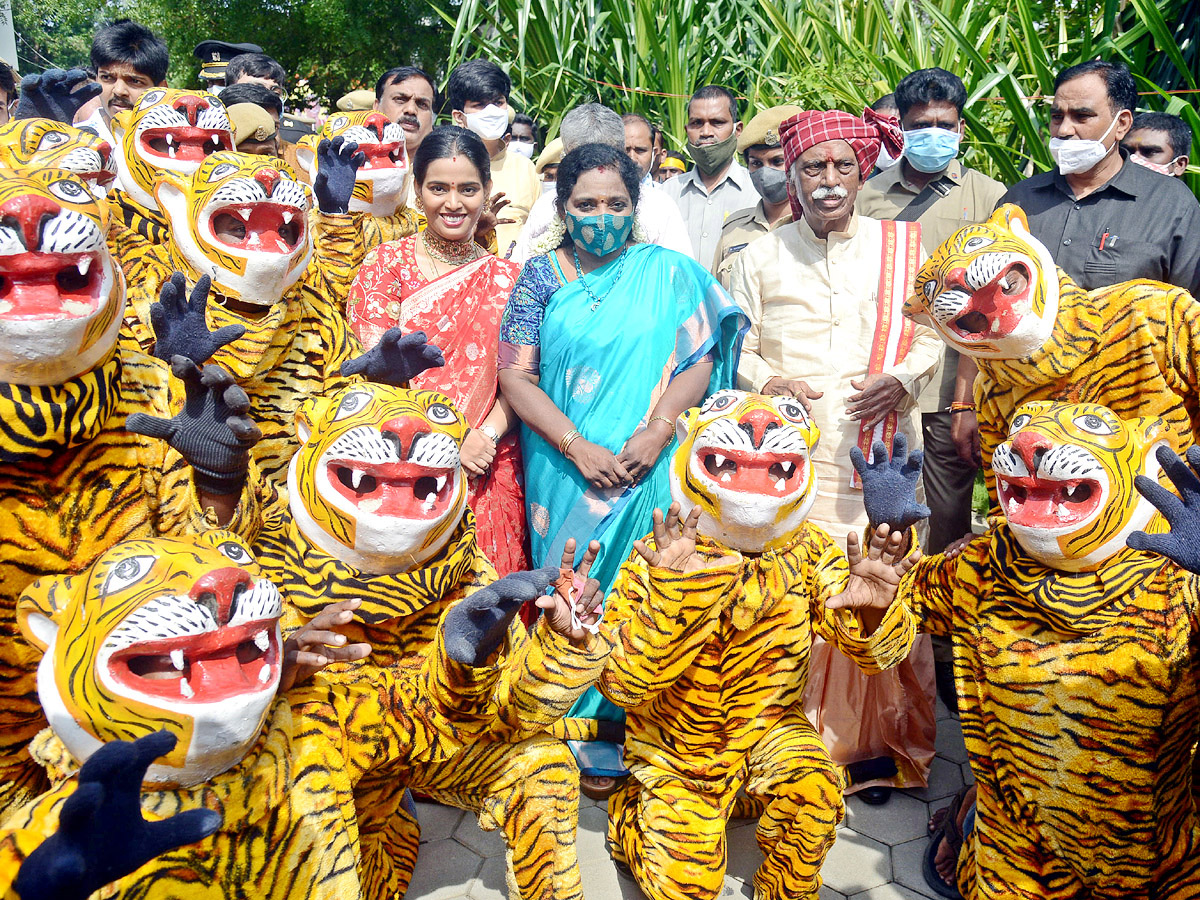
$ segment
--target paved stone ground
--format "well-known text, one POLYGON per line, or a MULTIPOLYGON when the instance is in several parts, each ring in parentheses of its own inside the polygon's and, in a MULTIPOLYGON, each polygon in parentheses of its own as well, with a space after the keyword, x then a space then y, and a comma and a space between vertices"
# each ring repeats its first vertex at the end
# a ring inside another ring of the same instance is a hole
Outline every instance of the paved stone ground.
MULTIPOLYGON (((919 900, 936 897, 923 880, 920 863, 927 843, 926 824, 932 811, 941 807, 971 777, 958 720, 938 701, 937 753, 926 789, 896 792, 883 807, 871 807, 852 797, 848 798, 846 817, 823 869, 822 900, 919 900)), ((506 900, 504 846, 498 832, 483 833, 469 813, 435 804, 421 803, 419 807, 422 837, 419 860, 406 900, 506 900)), ((606 806, 582 797, 579 815, 578 850, 586 900, 640 900, 643 896, 634 882, 617 873, 605 847, 606 806)), ((753 820, 734 820, 729 826, 726 897, 752 897, 752 876, 762 858, 755 841, 753 820)))

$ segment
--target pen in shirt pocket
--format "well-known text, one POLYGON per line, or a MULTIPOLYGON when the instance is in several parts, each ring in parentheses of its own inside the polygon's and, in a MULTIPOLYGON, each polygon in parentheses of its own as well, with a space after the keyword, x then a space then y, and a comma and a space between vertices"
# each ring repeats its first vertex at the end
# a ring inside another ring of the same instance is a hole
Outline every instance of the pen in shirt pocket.
POLYGON ((1107 245, 1110 249, 1114 249, 1119 238, 1117 234, 1112 234, 1110 228, 1105 227, 1098 244, 1098 250, 1103 251, 1107 245))

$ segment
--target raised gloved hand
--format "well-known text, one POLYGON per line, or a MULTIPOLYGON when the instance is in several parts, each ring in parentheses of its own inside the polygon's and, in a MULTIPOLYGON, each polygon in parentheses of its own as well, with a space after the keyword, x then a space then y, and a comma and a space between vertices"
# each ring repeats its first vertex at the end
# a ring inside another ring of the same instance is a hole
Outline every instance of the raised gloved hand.
POLYGON ((186 398, 183 410, 170 420, 138 412, 127 418, 127 430, 164 440, 181 454, 193 468, 195 484, 198 492, 219 495, 239 494, 247 477, 249 465, 249 450, 262 436, 260 429, 248 418, 249 399, 230 373, 217 365, 208 365, 202 370, 186 356, 175 356, 171 363, 173 373, 185 383, 186 398))
POLYGON ((89 72, 79 68, 67 70, 51 68, 38 75, 27 75, 22 78, 20 86, 20 96, 14 118, 48 118, 71 125, 82 106, 101 94, 101 87, 98 83, 89 81, 89 72))
POLYGON ((402 387, 422 372, 430 368, 445 366, 443 352, 435 345, 428 343, 425 332, 417 331, 404 335, 398 326, 393 326, 386 331, 375 346, 358 357, 345 361, 339 370, 345 376, 361 374, 370 381, 402 387))
POLYGON ((22 900, 82 900, 106 885, 130 873, 161 854, 202 839, 214 833, 221 825, 221 814, 211 809, 188 810, 160 821, 145 821, 140 808, 142 781, 151 762, 174 748, 177 738, 168 731, 160 731, 132 742, 116 741, 103 745, 80 767, 77 790, 62 804, 58 830, 24 860, 13 885, 22 900))
POLYGON ((320 212, 332 214, 345 214, 348 210, 356 179, 357 170, 366 163, 366 155, 358 151, 358 143, 347 140, 342 136, 337 136, 332 139, 322 139, 318 145, 316 157, 316 174, 313 180, 313 190, 320 212))
POLYGON ((1181 496, 1177 497, 1154 480, 1142 475, 1135 477, 1135 486, 1142 495, 1157 508, 1170 525, 1168 533, 1150 534, 1142 531, 1134 532, 1127 537, 1127 545, 1134 549, 1156 553, 1170 559, 1189 572, 1200 574, 1200 477, 1200 447, 1192 446, 1186 452, 1187 463, 1164 444, 1156 450, 1157 459, 1181 496))
POLYGON ((930 515, 930 508, 916 501, 916 488, 920 478, 924 452, 918 450, 908 454, 906 437, 899 432, 894 436, 891 460, 882 441, 874 442, 871 453, 872 460, 869 464, 857 446, 851 448, 850 454, 852 462, 862 481, 864 506, 872 529, 885 522, 894 530, 906 530, 930 515))
POLYGON ((549 586, 558 580, 561 571, 553 566, 536 570, 513 573, 471 594, 450 608, 442 622, 445 645, 451 658, 465 665, 477 666, 487 659, 504 638, 510 621, 524 603, 543 596, 549 586))
POLYGON ((170 361, 176 356, 184 356, 197 365, 203 365, 217 350, 241 337, 245 332, 245 326, 233 324, 225 326, 213 332, 209 331, 206 318, 207 303, 212 281, 208 276, 201 276, 188 297, 185 276, 176 270, 160 290, 159 301, 150 306, 150 318, 155 337, 154 356, 165 361, 170 361))

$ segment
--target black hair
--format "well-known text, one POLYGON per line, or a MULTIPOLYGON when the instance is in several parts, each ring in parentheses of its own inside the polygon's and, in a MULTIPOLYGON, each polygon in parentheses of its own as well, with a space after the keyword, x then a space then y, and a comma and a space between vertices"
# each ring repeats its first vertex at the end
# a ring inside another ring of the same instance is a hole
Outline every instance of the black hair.
POLYGON ((1132 130, 1144 129, 1164 131, 1167 135, 1173 157, 1189 155, 1194 139, 1194 135, 1189 124, 1179 116, 1163 112, 1141 112, 1134 116, 1132 130))
POLYGON ((651 142, 652 146, 657 138, 662 134, 662 130, 656 123, 648 123, 650 128, 651 142))
POLYGON ((672 150, 667 150, 664 155, 668 158, 671 158, 677 160, 686 164, 686 161, 682 154, 676 151, 672 150))
POLYGON ((93 38, 90 56, 92 65, 98 70, 104 66, 124 63, 129 65, 136 71, 146 76, 156 85, 165 80, 169 64, 169 52, 166 44, 148 28, 126 18, 117 20, 97 31, 93 38))
POLYGON ((8 96, 10 100, 18 96, 18 92, 15 74, 11 66, 0 60, 0 89, 8 96))
POLYGON ((540 142, 540 130, 537 124, 532 117, 524 113, 517 113, 514 118, 509 130, 511 131, 512 126, 519 124, 527 125, 530 129, 535 142, 540 142))
POLYGON ((414 155, 413 168, 415 181, 418 186, 423 185, 429 165, 434 161, 451 157, 460 153, 466 156, 478 170, 482 184, 488 183, 491 179, 490 156, 481 138, 469 130, 453 125, 435 127, 422 142, 414 155))
POLYGON ((487 59, 476 59, 462 63, 451 72, 446 87, 447 98, 450 109, 462 111, 468 101, 486 105, 503 96, 506 101, 511 91, 511 79, 499 66, 487 59))
POLYGON ((870 105, 871 109, 876 112, 881 112, 885 110, 898 109, 895 93, 888 93, 879 98, 870 105))
POLYGON ((1069 67, 1058 74, 1054 83, 1055 93, 1064 83, 1089 74, 1098 74, 1105 83, 1107 96, 1115 114, 1123 110, 1135 111, 1137 102, 1137 91, 1136 84, 1128 68, 1123 63, 1113 63, 1097 59, 1088 61, 1069 67))
POLYGON ((229 85, 221 90, 219 98, 223 104, 227 107, 240 103, 250 103, 258 106, 278 117, 282 117, 284 106, 282 98, 261 84, 252 82, 244 82, 239 84, 229 85))
POLYGON ((639 189, 642 176, 639 169, 625 152, 607 144, 589 143, 577 147, 565 155, 559 165, 556 180, 556 196, 559 206, 565 206, 580 176, 585 172, 604 166, 615 166, 629 194, 632 204, 636 207, 639 197, 639 189))
POLYGON ((385 89, 393 84, 405 81, 415 77, 425 80, 430 86, 433 96, 433 107, 436 111, 438 104, 439 93, 432 77, 425 71, 418 67, 406 65, 391 68, 382 74, 377 81, 375 88, 376 101, 381 100, 385 89))
POLYGON ((226 84, 232 86, 242 74, 257 78, 270 79, 286 90, 287 80, 287 74, 282 65, 272 58, 264 54, 258 53, 244 53, 232 58, 227 65, 226 72, 226 84))
POLYGON ((895 104, 902 119, 913 107, 938 102, 952 103, 960 118, 967 99, 965 87, 960 77, 938 66, 914 71, 903 78, 896 86, 894 96, 895 104))
POLYGON ((732 92, 722 86, 710 84, 697 89, 690 98, 688 106, 690 111, 690 104, 697 100, 706 100, 723 99, 728 103, 731 121, 736 124, 739 120, 739 116, 736 98, 732 92))

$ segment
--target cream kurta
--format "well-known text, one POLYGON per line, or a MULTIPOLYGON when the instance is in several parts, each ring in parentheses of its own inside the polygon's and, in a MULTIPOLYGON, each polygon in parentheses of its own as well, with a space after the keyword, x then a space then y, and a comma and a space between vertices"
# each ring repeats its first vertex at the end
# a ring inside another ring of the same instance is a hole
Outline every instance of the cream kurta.
MULTIPOLYGON (((846 413, 848 398, 858 392, 850 382, 867 374, 876 317, 883 235, 881 222, 855 214, 846 233, 833 232, 827 240, 818 239, 805 221, 783 226, 749 244, 738 256, 730 276, 730 292, 749 318, 752 326, 744 341, 738 375, 739 388, 759 391, 772 376, 803 380, 824 396, 811 402, 813 414, 822 434, 812 458, 818 481, 817 497, 809 517, 842 545, 849 530, 861 531, 866 524, 861 491, 851 487, 850 448, 857 443, 860 424, 846 413)), ((929 326, 917 325, 910 351, 898 365, 883 370, 900 381, 908 395, 899 413, 899 425, 913 450, 921 446, 920 416, 915 400, 936 369, 943 342, 929 326)))
MULTIPOLYGON (((730 277, 730 292, 752 322, 744 343, 738 372, 739 388, 758 391, 772 376, 802 380, 824 395, 810 404, 822 437, 811 457, 819 486, 809 519, 827 531, 842 546, 851 529, 861 534, 867 523, 861 491, 851 487, 850 448, 857 443, 860 424, 846 413, 847 400, 858 391, 849 383, 866 375, 876 325, 883 233, 880 221, 855 214, 847 231, 819 240, 804 219, 754 240, 736 257, 730 277)), ((804 706, 835 762, 840 764, 889 755, 899 768, 897 777, 869 783, 919 788, 925 784, 934 753, 935 726, 933 660, 929 637, 920 635, 907 660, 891 670, 869 677, 825 642, 814 642, 804 706)), ((922 445, 918 395, 937 369, 943 342, 931 328, 917 324, 912 346, 902 362, 883 371, 899 380, 907 392, 898 420, 912 450, 922 445)))

